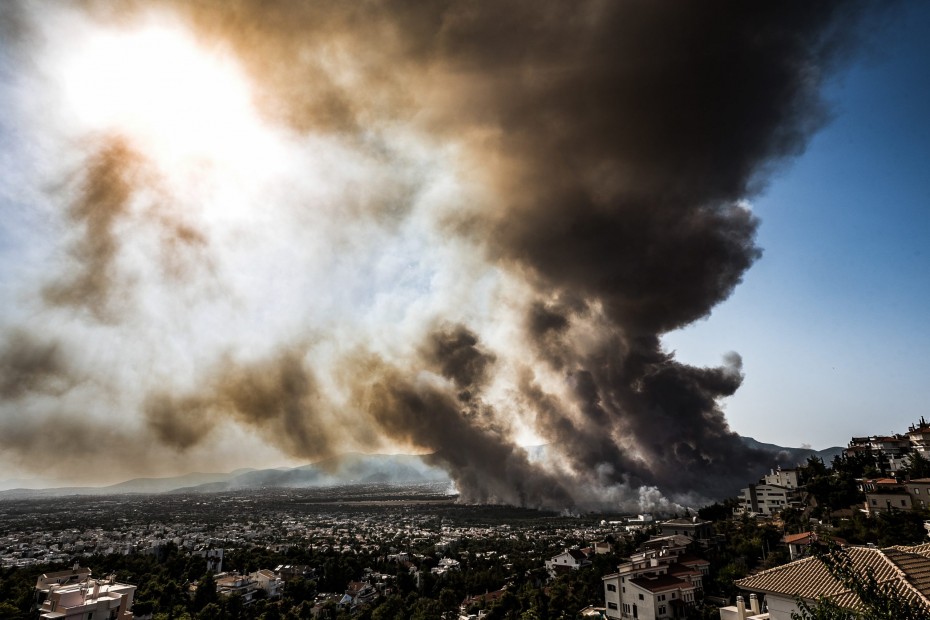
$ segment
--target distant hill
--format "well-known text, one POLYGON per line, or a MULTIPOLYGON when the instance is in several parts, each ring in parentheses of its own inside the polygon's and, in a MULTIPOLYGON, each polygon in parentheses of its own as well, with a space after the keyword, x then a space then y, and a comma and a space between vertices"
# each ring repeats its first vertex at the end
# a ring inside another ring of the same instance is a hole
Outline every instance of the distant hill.
POLYGON ((250 469, 239 469, 228 473, 191 473, 180 476, 159 478, 138 478, 107 486, 99 487, 62 487, 37 489, 23 488, 17 488, 0 491, 0 499, 55 497, 71 495, 149 494, 161 493, 173 490, 181 486, 198 485, 223 481, 254 470, 250 469))
POLYGON ((302 488, 365 484, 400 485, 451 481, 445 471, 426 463, 423 457, 411 455, 380 455, 346 454, 308 465, 292 468, 264 469, 241 469, 226 473, 194 473, 176 477, 156 478, 140 478, 102 487, 65 487, 38 489, 19 488, 0 491, 0 499, 23 499, 77 495, 154 494, 163 493, 203 493, 260 488, 302 488))
POLYGON ((254 488, 303 488, 359 484, 412 484, 430 482, 450 482, 447 472, 427 464, 421 456, 405 455, 379 455, 345 454, 312 464, 290 469, 256 470, 223 481, 173 489, 176 493, 213 492, 254 488))
POLYGON ((792 467, 805 464, 808 458, 815 457, 821 458, 825 465, 830 466, 834 457, 844 452, 845 448, 837 446, 817 451, 809 448, 793 448, 760 442, 750 437, 741 437, 744 444, 751 448, 773 454, 773 465, 780 465, 784 467, 792 467))
MULTIPOLYGON (((447 473, 434 465, 430 456, 344 454, 312 464, 291 468, 265 469, 241 469, 226 473, 192 473, 181 476, 160 478, 139 478, 104 487, 66 487, 39 489, 20 488, 0 491, 0 499, 22 499, 76 495, 152 494, 165 493, 206 493, 261 488, 306 488, 363 484, 377 484, 400 485, 451 481, 447 473)), ((828 466, 835 455, 844 451, 840 446, 817 451, 811 449, 786 447, 763 443, 748 437, 742 437, 746 445, 772 454, 772 466, 792 467, 805 462, 809 456, 821 457, 828 466)), ((545 460, 547 445, 526 448, 532 460, 545 460)))

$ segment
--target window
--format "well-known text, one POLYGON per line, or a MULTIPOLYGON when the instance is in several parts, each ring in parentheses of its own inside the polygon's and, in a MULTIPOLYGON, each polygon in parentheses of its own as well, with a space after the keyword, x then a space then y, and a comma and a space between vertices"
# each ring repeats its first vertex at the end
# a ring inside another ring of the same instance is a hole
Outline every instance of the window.
POLYGON ((666 595, 662 594, 663 595, 659 595, 658 598, 659 601, 663 601, 666 599, 666 595))
POLYGON ((904 506, 906 505, 906 501, 902 499, 901 501, 901 505, 904 506))
POLYGON ((658 609, 659 616, 660 615, 665 615, 666 611, 666 607, 664 606, 660 606, 658 609))
POLYGON ((607 584, 607 590, 611 592, 616 592, 617 588, 616 589, 616 585, 612 584, 607 584))
POLYGON ((622 587, 622 592, 625 593, 626 589, 625 590, 625 586, 622 587))
POLYGON ((617 604, 613 602, 608 602, 607 605, 608 608, 613 610, 617 610, 617 604))
POLYGON ((644 596, 641 592, 638 596, 639 600, 644 600, 644 596))
POLYGON ((914 488, 914 493, 916 494, 920 494, 920 488, 914 488))

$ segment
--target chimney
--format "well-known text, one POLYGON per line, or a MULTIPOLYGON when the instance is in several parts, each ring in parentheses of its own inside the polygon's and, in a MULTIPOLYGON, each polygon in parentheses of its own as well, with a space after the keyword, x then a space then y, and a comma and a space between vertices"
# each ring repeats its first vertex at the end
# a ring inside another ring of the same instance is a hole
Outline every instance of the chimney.
POLYGON ((741 596, 737 596, 736 601, 737 612, 738 616, 738 620, 746 620, 746 609, 743 597, 741 596))
POLYGON ((761 613, 759 601, 757 595, 753 593, 754 594, 750 594, 750 608, 752 615, 757 615, 761 613))
POLYGON ((100 585, 100 581, 95 579, 94 584, 93 593, 92 598, 95 600, 99 598, 100 585))

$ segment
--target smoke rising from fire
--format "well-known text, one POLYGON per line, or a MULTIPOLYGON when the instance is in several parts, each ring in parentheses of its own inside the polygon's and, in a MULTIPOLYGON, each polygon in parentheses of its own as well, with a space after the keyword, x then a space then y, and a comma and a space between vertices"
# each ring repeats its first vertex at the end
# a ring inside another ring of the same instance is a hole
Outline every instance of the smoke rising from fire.
POLYGON ((168 458, 178 467, 242 466, 278 455, 299 462, 347 451, 416 450, 448 470, 464 500, 559 508, 699 501, 728 493, 772 464, 730 430, 720 405, 742 382, 741 359, 730 353, 717 369, 686 366, 662 348, 661 335, 699 320, 730 295, 761 252, 754 242, 758 221, 747 204, 778 166, 799 153, 828 116, 819 89, 852 50, 863 7, 845 3, 508 2, 242 2, 74 3, 42 15, 27 4, 17 5, 7 54, 20 68, 4 92, 17 111, 6 154, 26 153, 24 135, 43 145, 18 165, 32 198, 14 200, 11 180, 3 181, 6 209, 42 213, 13 232, 44 247, 2 275, 8 295, 0 360, 0 443, 20 468, 42 471, 41 456, 30 456, 48 435, 74 428, 74 443, 56 440, 59 461, 81 462, 88 436, 104 436, 121 447, 87 461, 85 475, 103 477, 116 465, 141 472, 168 458), (544 459, 527 454, 516 438, 529 431, 549 443, 544 459), (204 72, 173 82, 187 53, 204 72), (133 65, 121 66, 121 45, 134 50, 133 65), (130 112, 99 110, 124 98, 130 112), (210 78, 217 86, 201 96, 196 88, 210 78), (138 52, 153 40, 158 54, 138 52), (104 104, 93 96, 112 87, 104 104))

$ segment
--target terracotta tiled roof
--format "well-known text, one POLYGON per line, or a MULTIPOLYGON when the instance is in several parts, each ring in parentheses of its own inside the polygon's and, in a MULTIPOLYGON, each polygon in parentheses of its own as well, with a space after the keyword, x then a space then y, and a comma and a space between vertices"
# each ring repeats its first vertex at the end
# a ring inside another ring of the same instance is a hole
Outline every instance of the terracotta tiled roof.
POLYGON ((786 535, 783 540, 787 544, 810 544, 811 539, 813 532, 804 532, 798 534, 786 535))
MULTIPOLYGON (((901 596, 923 605, 930 611, 930 544, 916 547, 902 547, 879 549, 856 547, 848 548, 847 552, 854 566, 861 571, 871 569, 879 585, 894 581, 901 596)), ((825 565, 818 558, 808 557, 734 582, 739 588, 753 591, 785 594, 811 600, 825 595, 844 608, 854 609, 859 605, 856 596, 830 575, 825 565)))

